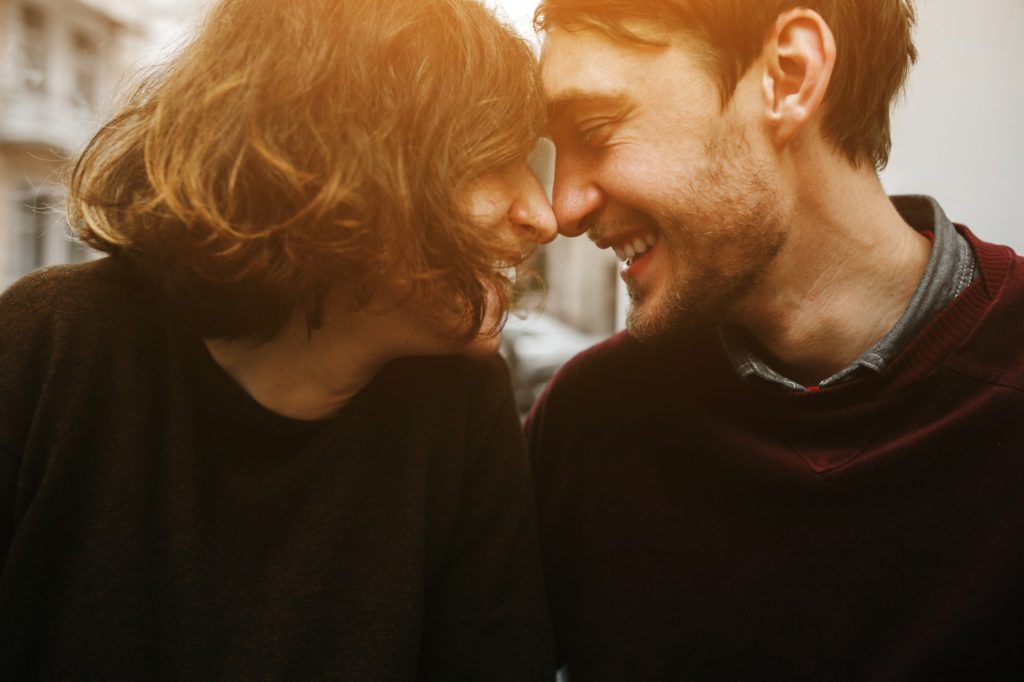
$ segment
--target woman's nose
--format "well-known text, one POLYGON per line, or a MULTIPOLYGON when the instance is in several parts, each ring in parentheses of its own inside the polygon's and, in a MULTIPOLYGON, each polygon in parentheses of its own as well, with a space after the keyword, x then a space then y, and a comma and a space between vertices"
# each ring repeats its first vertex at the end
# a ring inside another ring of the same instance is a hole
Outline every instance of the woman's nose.
POLYGON ((523 171, 519 173, 518 190, 514 199, 509 206, 507 216, 510 222, 519 228, 525 238, 534 243, 548 243, 557 236, 558 230, 551 204, 540 182, 530 169, 524 165, 523 171))

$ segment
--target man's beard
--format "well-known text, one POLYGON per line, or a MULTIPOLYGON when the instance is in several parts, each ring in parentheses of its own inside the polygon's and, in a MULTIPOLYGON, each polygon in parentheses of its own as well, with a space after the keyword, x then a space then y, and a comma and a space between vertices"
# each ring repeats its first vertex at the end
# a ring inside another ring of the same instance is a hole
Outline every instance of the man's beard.
POLYGON ((727 321, 739 302, 760 284, 785 244, 784 213, 778 191, 773 184, 773 169, 758 164, 751 154, 741 132, 724 128, 706 146, 706 164, 687 184, 687 191, 677 195, 682 199, 662 215, 649 217, 658 224, 661 243, 671 264, 668 281, 659 300, 650 300, 654 293, 635 283, 629 292, 632 304, 627 317, 627 329, 632 336, 643 343, 658 345, 673 342, 727 321))

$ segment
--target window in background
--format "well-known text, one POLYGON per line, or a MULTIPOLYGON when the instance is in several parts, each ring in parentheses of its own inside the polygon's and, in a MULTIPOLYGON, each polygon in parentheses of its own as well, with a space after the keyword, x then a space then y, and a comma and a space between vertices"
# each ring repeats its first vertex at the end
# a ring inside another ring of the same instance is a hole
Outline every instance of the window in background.
POLYGON ((17 276, 25 274, 36 268, 41 267, 45 262, 47 216, 46 197, 41 195, 28 196, 20 202, 19 229, 19 245, 15 268, 17 276))
POLYGON ((22 84, 27 90, 39 92, 45 91, 47 86, 47 47, 46 17, 41 9, 33 5, 22 5, 20 15, 20 51, 22 84))
MULTIPOLYGON (((68 253, 67 262, 72 263, 77 263, 86 261, 94 257, 95 252, 84 243, 76 238, 69 236, 68 241, 68 253)), ((62 226, 67 233, 66 225, 62 222, 62 226)))
POLYGON ((12 273, 15 278, 22 276, 40 267, 66 262, 77 262, 89 258, 91 251, 83 245, 69 241, 67 225, 60 210, 61 196, 56 192, 39 190, 26 192, 18 203, 15 250, 13 254, 12 273))
POLYGON ((98 75, 99 63, 97 42, 89 35, 77 30, 72 37, 74 73, 73 80, 72 100, 74 104, 80 106, 95 107, 97 103, 98 75))

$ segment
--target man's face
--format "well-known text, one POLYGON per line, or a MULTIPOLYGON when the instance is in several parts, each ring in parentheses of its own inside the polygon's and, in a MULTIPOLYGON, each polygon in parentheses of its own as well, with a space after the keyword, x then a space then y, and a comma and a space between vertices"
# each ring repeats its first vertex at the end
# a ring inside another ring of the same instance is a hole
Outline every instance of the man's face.
POLYGON ((551 134, 557 149, 553 207, 560 231, 570 237, 585 233, 601 248, 613 248, 624 265, 622 275, 633 301, 626 325, 639 340, 653 341, 678 335, 699 327, 729 321, 775 260, 785 240, 783 203, 772 153, 759 124, 758 87, 754 78, 744 78, 727 108, 722 110, 719 92, 698 47, 677 36, 667 48, 620 44, 595 30, 568 31, 556 27, 547 33, 541 60, 543 82, 551 113, 551 134))

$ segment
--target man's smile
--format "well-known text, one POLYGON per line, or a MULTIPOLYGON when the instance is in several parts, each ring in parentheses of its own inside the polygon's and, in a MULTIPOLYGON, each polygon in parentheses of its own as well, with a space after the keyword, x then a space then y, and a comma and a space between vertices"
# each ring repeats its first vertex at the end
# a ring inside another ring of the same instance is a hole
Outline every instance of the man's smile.
POLYGON ((598 248, 604 249, 609 248, 614 252, 617 258, 623 265, 621 273, 624 279, 633 274, 634 266, 647 259, 648 254, 653 250, 660 240, 660 233, 656 230, 647 228, 641 231, 634 230, 617 235, 607 236, 598 235, 591 232, 590 237, 598 248))

